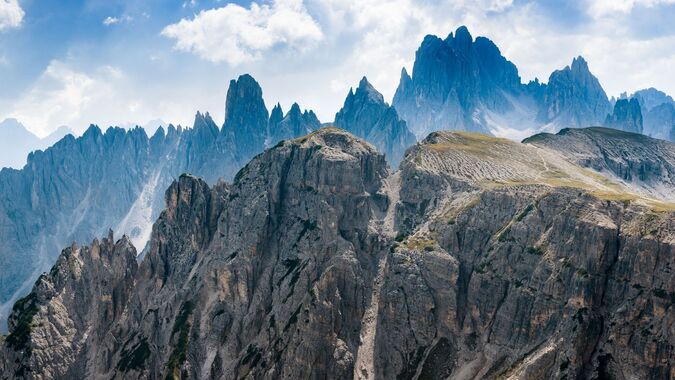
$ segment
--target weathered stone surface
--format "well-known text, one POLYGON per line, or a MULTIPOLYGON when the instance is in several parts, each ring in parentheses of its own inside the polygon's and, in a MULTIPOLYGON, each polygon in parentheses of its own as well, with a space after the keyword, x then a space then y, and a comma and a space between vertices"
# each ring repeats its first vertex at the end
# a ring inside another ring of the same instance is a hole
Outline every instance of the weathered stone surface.
POLYGON ((126 238, 112 246, 112 237, 98 245, 110 248, 100 261, 71 257, 95 257, 96 247, 64 251, 54 272, 41 277, 27 301, 18 304, 12 317, 11 333, 0 351, 0 364, 4 377, 53 378, 454 378, 667 378, 675 376, 673 325, 675 212, 636 201, 616 200, 616 195, 629 190, 616 183, 615 193, 595 193, 608 180, 594 177, 553 150, 480 135, 464 133, 435 133, 408 151, 398 172, 392 173, 375 147, 336 128, 324 128, 307 136, 283 142, 256 157, 236 175, 232 185, 221 182, 212 187, 196 177, 183 175, 166 190, 166 208, 154 225, 149 251, 138 268, 126 238), (106 310, 105 295, 113 293, 112 306, 106 310), (21 319, 33 327, 21 335, 21 319), (56 331, 49 328, 59 320, 67 326, 56 331), (22 336, 22 349, 12 343, 22 336))
POLYGON ((651 138, 640 134, 630 133, 604 128, 588 128, 584 129, 563 129, 556 135, 545 133, 536 135, 526 139, 522 142, 559 152, 573 162, 581 166, 591 168, 608 177, 625 183, 635 190, 660 199, 675 202, 675 144, 665 141, 651 138))
POLYGON ((112 326, 127 317, 127 305, 134 291, 137 271, 136 250, 126 236, 115 243, 111 230, 108 236, 100 241, 96 240, 88 247, 73 246, 64 250, 50 272, 42 275, 37 281, 31 293, 16 303, 9 319, 10 334, 5 339, 3 357, 0 366, 3 378, 34 378, 38 379, 71 378, 82 378, 93 375, 92 369, 97 360, 105 360, 105 343, 114 337, 108 334, 112 326))
MULTIPOLYGON (((0 174, 0 260, 4 266, 0 274, 0 332, 6 331, 5 322, 14 300, 26 294, 40 273, 49 269, 61 248, 73 241, 88 242, 112 228, 118 235, 127 234, 140 251, 149 239, 152 225, 163 208, 164 191, 182 172, 194 173, 213 185, 220 178, 231 180, 237 171, 256 154, 260 153, 271 138, 261 88, 249 74, 231 82, 228 92, 225 125, 220 129, 208 113, 197 112, 192 128, 173 127, 161 128, 150 138, 142 128, 131 129, 111 128, 104 131, 93 125, 79 138, 69 135, 47 150, 31 153, 23 170, 3 169, 0 174)), ((301 114, 295 106, 273 131, 277 138, 295 138, 319 127, 320 123, 311 111, 301 114)))

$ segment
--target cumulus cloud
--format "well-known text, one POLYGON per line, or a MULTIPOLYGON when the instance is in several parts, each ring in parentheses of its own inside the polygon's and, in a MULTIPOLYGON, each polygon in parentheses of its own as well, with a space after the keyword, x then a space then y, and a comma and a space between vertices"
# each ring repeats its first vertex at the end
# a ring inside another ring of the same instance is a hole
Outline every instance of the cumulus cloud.
POLYGON ((104 19, 103 24, 107 26, 119 23, 120 19, 116 17, 108 16, 108 17, 104 19))
MULTIPOLYGON (((537 77, 546 82, 551 72, 571 63, 573 57, 583 55, 589 62, 591 69, 610 95, 652 86, 672 92, 675 87, 675 78, 662 75, 675 60, 675 35, 663 34, 653 38, 644 38, 636 34, 636 30, 644 30, 631 19, 637 8, 650 12, 674 12, 662 8, 675 0, 613 0, 605 2, 601 0, 580 0, 574 7, 570 4, 502 1, 498 0, 447 0, 428 2, 409 0, 307 0, 309 9, 318 15, 326 35, 340 35, 352 45, 350 51, 326 81, 324 87, 343 94, 365 73, 386 98, 391 99, 397 86, 401 66, 411 71, 415 52, 425 34, 435 34, 443 38, 460 25, 467 25, 474 37, 481 35, 493 40, 505 56, 516 64, 524 81, 537 77), (558 15, 576 9, 580 12, 572 16, 577 24, 567 25, 556 24, 558 15), (612 8, 615 16, 583 18, 597 12, 609 12, 612 8), (352 39, 344 38, 350 34, 356 36, 352 39)), ((337 101, 332 107, 340 107, 337 101)))
POLYGON ((635 7, 640 6, 647 7, 651 7, 663 4, 675 4, 675 0, 589 0, 589 8, 588 6, 589 14, 593 17, 601 17, 613 14, 614 13, 628 13, 635 7))
POLYGON ((106 92, 110 90, 95 79, 85 74, 74 71, 61 62, 57 61, 52 61, 30 90, 21 97, 12 107, 13 111, 10 116, 18 119, 38 134, 46 134, 53 126, 71 123, 78 119, 91 103, 96 93, 106 92))
MULTIPOLYGON (((216 120, 222 120, 224 99, 228 81, 245 72, 252 73, 262 86, 266 103, 270 105, 280 101, 285 110, 294 102, 314 110, 323 121, 331 121, 341 106, 348 91, 365 74, 390 103, 397 86, 401 68, 406 67, 411 72, 416 50, 427 33, 443 37, 461 25, 466 25, 474 36, 486 36, 495 42, 505 56, 516 64, 524 82, 537 77, 545 83, 552 71, 570 64, 574 56, 583 55, 609 96, 653 86, 675 95, 675 76, 665 75, 675 63, 675 29, 669 29, 669 15, 675 15, 675 7, 658 0, 634 1, 629 10, 618 9, 599 17, 591 16, 590 0, 571 2, 529 2, 501 0, 305 0, 297 1, 259 2, 246 7, 231 4, 203 12, 165 28, 164 35, 174 39, 176 48, 202 57, 175 56, 161 46, 140 45, 133 60, 126 54, 94 54, 105 58, 84 64, 76 57, 54 62, 28 91, 6 107, 0 99, 0 118, 15 116, 38 133, 65 124, 80 130, 92 122, 104 126, 159 118, 174 123, 191 123, 195 110, 210 111, 216 120), (313 26, 297 32, 292 29, 307 23, 313 26), (652 24, 659 24, 652 32, 646 33, 652 24), (115 66, 118 71, 107 69, 105 65, 115 66), (304 48, 302 54, 288 54, 304 48)), ((103 45, 99 53, 110 53, 110 47, 103 45)), ((125 49, 134 47, 123 43, 125 49)))
POLYGON ((19 27, 23 20, 25 14, 23 10, 18 3, 18 0, 0 0, 0 31, 7 29, 19 27))
POLYGON ((162 35, 175 39, 175 49, 194 53, 202 58, 212 62, 224 62, 234 65, 259 59, 264 52, 278 45, 284 45, 292 48, 301 49, 322 39, 323 34, 317 22, 310 16, 301 0, 274 0, 271 5, 266 4, 260 5, 254 2, 247 8, 231 3, 223 7, 200 12, 192 19, 184 19, 163 29, 162 35))
POLYGON ((120 68, 106 65, 100 66, 89 72, 78 70, 66 62, 55 60, 50 62, 45 70, 31 87, 17 99, 6 107, 5 113, 0 108, 0 119, 12 117, 19 120, 35 134, 43 136, 53 131, 57 126, 66 125, 77 132, 81 132, 87 128, 89 124, 97 124, 104 128, 113 125, 132 125, 156 118, 160 115, 168 116, 173 121, 183 121, 192 114, 178 114, 176 110, 184 111, 180 106, 166 99, 157 99, 155 95, 139 91, 136 81, 125 74, 120 68))
MULTIPOLYGON (((133 21, 133 17, 129 15, 124 15, 120 17, 109 16, 107 17, 103 20, 103 25, 108 26, 114 25, 123 22, 125 23, 129 23, 133 21)), ((146 18, 150 16, 143 12, 142 16, 146 18)))

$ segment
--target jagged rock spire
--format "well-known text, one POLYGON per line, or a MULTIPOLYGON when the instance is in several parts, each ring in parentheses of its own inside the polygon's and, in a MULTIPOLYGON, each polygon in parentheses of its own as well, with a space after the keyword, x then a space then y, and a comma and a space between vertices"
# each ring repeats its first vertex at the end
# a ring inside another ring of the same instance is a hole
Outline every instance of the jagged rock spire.
POLYGON ((363 138, 376 146, 381 152, 385 153, 388 160, 393 166, 397 166, 405 150, 416 141, 413 134, 408 130, 405 122, 399 119, 395 109, 384 102, 383 96, 369 82, 365 76, 360 81, 355 93, 351 88, 346 98, 342 109, 336 114, 335 125, 363 138))
POLYGON ((227 94, 225 112, 225 119, 222 130, 223 138, 230 141, 237 146, 240 154, 244 157, 251 157, 263 149, 268 122, 268 112, 262 96, 262 89, 252 76, 245 74, 230 82, 227 94))

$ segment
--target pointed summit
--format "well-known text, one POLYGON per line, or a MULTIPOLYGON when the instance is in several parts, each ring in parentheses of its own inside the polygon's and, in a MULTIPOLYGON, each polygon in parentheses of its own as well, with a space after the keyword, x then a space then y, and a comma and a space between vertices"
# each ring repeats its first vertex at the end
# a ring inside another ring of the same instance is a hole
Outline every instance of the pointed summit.
POLYGON ((285 140, 302 136, 312 132, 320 128, 321 124, 312 111, 302 111, 298 103, 293 103, 289 111, 282 119, 274 124, 272 118, 277 118, 281 108, 279 107, 277 112, 277 106, 273 111, 270 120, 270 127, 267 145, 270 146, 281 140, 285 140))
POLYGON ((298 117, 302 115, 302 111, 301 111, 300 107, 297 102, 294 102, 291 107, 288 113, 288 115, 296 116, 298 117))
POLYGON ((363 76, 355 93, 350 90, 341 110, 336 114, 335 125, 352 133, 366 140, 374 145, 385 154, 392 166, 397 166, 405 150, 415 142, 415 137, 407 128, 405 122, 399 119, 395 109, 384 102, 383 96, 368 82, 367 78, 363 76))
POLYGON ((262 89, 252 76, 245 74, 235 80, 230 81, 226 99, 225 118, 222 133, 225 139, 229 139, 238 146, 243 157, 251 157, 263 149, 268 121, 268 113, 262 95, 262 89))
POLYGON ((217 136, 219 131, 217 126, 211 117, 209 113, 203 114, 198 111, 195 116, 193 127, 195 133, 201 134, 205 133, 213 137, 217 136))
POLYGON ((405 67, 404 66, 401 70, 401 74, 400 77, 401 81, 407 81, 411 80, 411 78, 407 71, 405 67))
POLYGON ((545 123, 551 123, 555 126, 566 127, 582 127, 597 126, 602 124, 607 114, 611 112, 611 106, 608 98, 598 80, 590 71, 587 63, 583 57, 579 56, 573 59, 572 64, 561 70, 556 70, 550 75, 544 96, 542 108, 539 113, 539 120, 545 123))
POLYGON ((589 70, 587 61, 581 56, 579 55, 573 59, 571 66, 572 71, 578 70, 582 70, 587 71, 589 70))
POLYGON ((515 99, 523 89, 516 66, 506 59, 492 41, 484 37, 473 38, 465 26, 461 26, 444 40, 432 35, 426 36, 416 53, 411 77, 402 69, 400 82, 393 101, 393 106, 420 140, 430 132, 437 130, 464 130, 488 133, 492 123, 482 115, 507 113, 516 110, 515 99))
POLYGON ((467 27, 462 25, 462 26, 458 27, 455 33, 454 42, 456 47, 457 47, 464 51, 468 50, 472 43, 473 39, 467 27))
POLYGON ((358 97, 360 93, 361 94, 367 94, 368 98, 372 99, 374 101, 383 103, 384 101, 383 95, 376 90, 368 80, 365 75, 360 81, 357 89, 354 95, 358 97))
POLYGON ((270 128, 272 128, 278 124, 282 119, 283 121, 283 111, 279 103, 277 103, 272 110, 270 114, 269 124, 270 128))

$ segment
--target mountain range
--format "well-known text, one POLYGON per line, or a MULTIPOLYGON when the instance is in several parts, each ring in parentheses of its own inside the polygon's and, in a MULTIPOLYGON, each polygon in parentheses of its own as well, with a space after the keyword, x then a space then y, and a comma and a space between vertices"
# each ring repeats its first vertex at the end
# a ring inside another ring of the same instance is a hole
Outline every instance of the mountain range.
MULTIPOLYGON (((232 80, 227 91, 224 123, 220 128, 208 113, 197 112, 192 128, 168 126, 166 130, 161 126, 151 137, 140 126, 127 130, 115 127, 104 131, 93 125, 79 138, 69 135, 45 151, 35 151, 28 156, 27 166, 20 170, 6 168, 0 171, 0 220, 3 227, 0 231, 0 258, 5 264, 6 270, 0 271, 0 321, 5 321, 15 300, 27 292, 38 275, 50 267, 61 247, 76 241, 88 241, 112 228, 117 235, 126 234, 141 252, 150 236, 152 224, 162 211, 164 189, 182 173, 189 172, 215 185, 220 178, 230 180, 252 157, 280 141, 305 135, 320 128, 322 124, 312 111, 302 111, 296 102, 285 115, 278 103, 269 114, 264 102, 260 85, 249 75, 242 75, 236 80, 232 80)), ((351 89, 343 108, 336 116, 336 125, 372 142, 396 163, 400 160, 405 149, 415 142, 414 136, 409 132, 392 107, 386 104, 382 96, 364 77, 355 93, 351 89)))
POLYGON ((169 125, 166 130, 161 127, 150 138, 142 127, 132 129, 110 128, 104 132, 97 126, 92 126, 79 138, 69 135, 48 149, 31 153, 24 168, 20 170, 6 168, 0 171, 0 259, 4 264, 4 270, 0 271, 0 318, 4 321, 15 299, 26 292, 41 272, 49 269, 61 247, 75 241, 88 241, 112 228, 118 234, 125 233, 142 250, 150 235, 152 224, 162 210, 164 189, 183 172, 191 172, 215 184, 219 178, 230 179, 252 157, 264 149, 267 136, 295 137, 306 133, 305 125, 319 128, 319 121, 296 117, 296 106, 277 124, 269 123, 259 84, 251 76, 245 75, 231 83, 227 96, 227 116, 221 129, 208 114, 197 113, 192 129, 169 125), (256 126, 252 134, 241 133, 245 126, 256 126))
MULTIPOLYGON (((517 139, 526 137, 539 132, 556 132, 564 128, 579 128, 605 125, 624 130, 643 133, 635 128, 634 121, 622 117, 612 118, 615 100, 610 101, 597 78, 592 74, 585 59, 580 56, 573 59, 571 65, 551 73, 546 84, 536 79, 527 83, 522 83, 517 67, 503 56, 497 46, 485 37, 473 38, 466 27, 461 27, 444 39, 431 35, 426 36, 416 54, 411 76, 404 67, 393 101, 393 106, 419 141, 432 131, 445 130, 474 131, 517 139)), ((673 99, 652 88, 636 92, 631 96, 640 100, 641 112, 644 116, 644 132, 654 137, 668 139, 670 131, 675 125, 672 118, 673 99)))
POLYGON ((1 378, 519 378, 666 378, 672 374, 675 343, 669 331, 675 294, 672 272, 675 242, 675 144, 658 138, 675 137, 672 97, 652 88, 610 100, 582 57, 550 75, 548 82, 522 83, 515 65, 503 57, 494 43, 461 27, 444 39, 428 35, 418 50, 411 76, 404 68, 391 106, 364 76, 348 93, 333 122, 323 124, 314 113, 294 103, 286 113, 278 103, 268 112, 260 85, 247 73, 228 83, 224 122, 219 126, 208 113, 197 112, 191 128, 169 125, 149 135, 144 128, 91 127, 78 138, 69 133, 50 147, 30 153, 23 168, 0 170, 0 280, 0 320, 7 319, 9 335, 0 338, 1 378), (527 137, 521 142, 503 139, 500 135, 527 137))
POLYGON ((126 235, 115 241, 113 231, 88 245, 65 248, 50 271, 39 277, 31 293, 14 305, 0 357, 0 370, 10 378, 325 378, 669 378, 674 356, 670 327, 675 293, 672 272, 675 248, 675 204, 643 196, 604 171, 578 165, 577 158, 634 151, 635 144, 664 144, 663 170, 672 173, 675 145, 628 132, 613 134, 604 130, 541 136, 523 143, 468 132, 435 132, 408 149, 397 171, 392 171, 374 146, 340 129, 330 127, 280 143, 252 159, 229 184, 221 181, 212 186, 187 173, 174 180, 165 193, 165 208, 153 226, 147 253, 139 263, 136 248, 126 235))
POLYGON ((644 128, 644 133, 650 136, 671 141, 675 141, 675 101, 668 95, 660 91, 653 88, 641 90, 629 96, 624 93, 620 98, 627 99, 635 99, 639 102, 643 116, 644 128))

